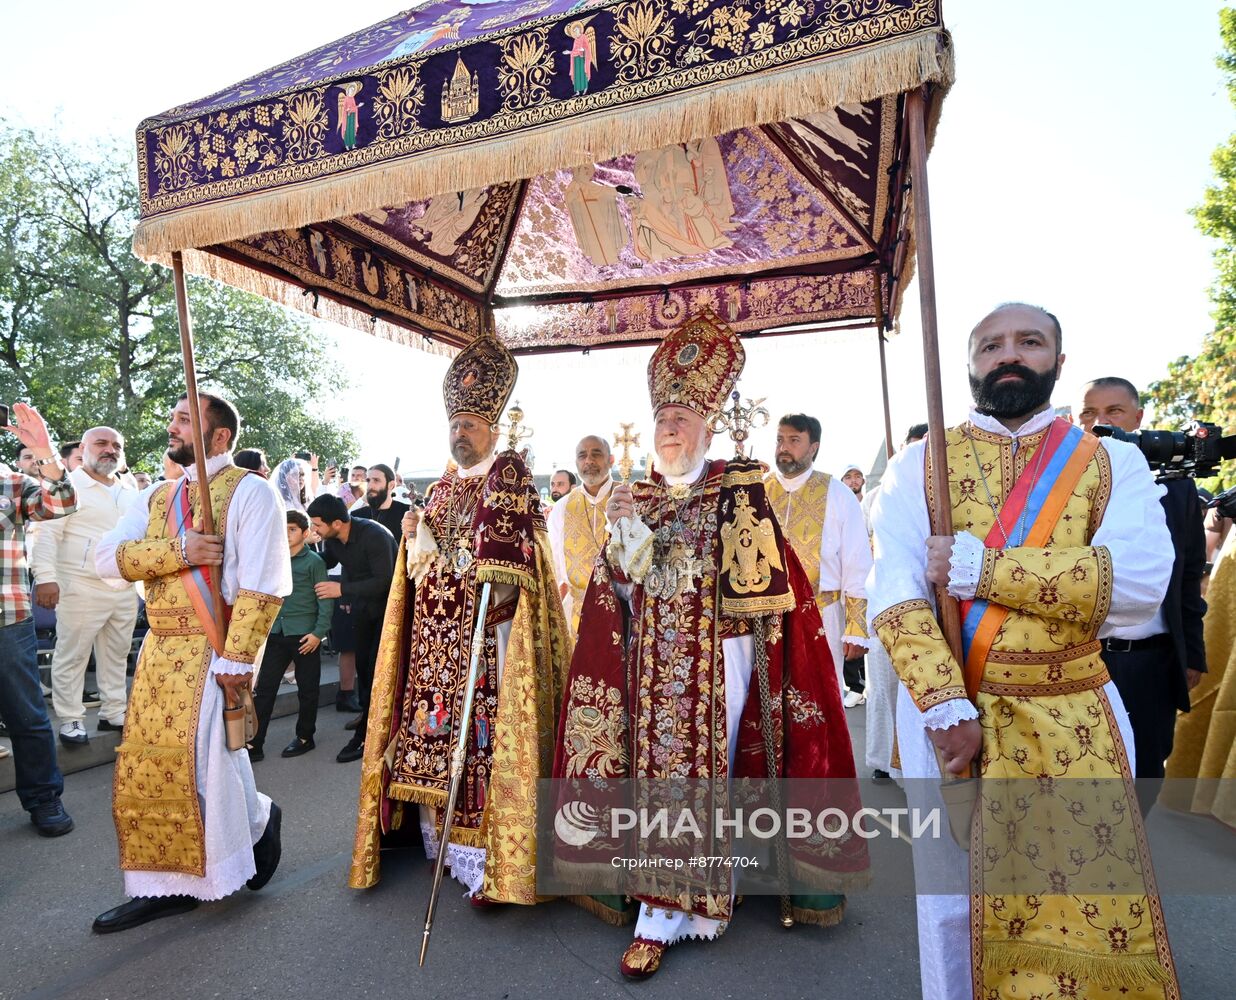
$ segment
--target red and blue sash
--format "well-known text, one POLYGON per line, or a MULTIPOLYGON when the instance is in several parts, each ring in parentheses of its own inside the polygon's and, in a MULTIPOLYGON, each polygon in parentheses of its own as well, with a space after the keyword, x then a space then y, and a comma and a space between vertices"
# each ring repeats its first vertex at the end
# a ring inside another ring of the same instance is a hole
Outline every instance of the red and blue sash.
MULTIPOLYGON (((1057 417, 1051 424, 1040 447, 1044 451, 1027 464, 1001 508, 997 523, 993 524, 984 542, 987 548, 1042 547, 1047 544, 1068 500, 1099 445, 1099 439, 1057 417)), ((961 602, 966 685, 971 701, 975 697, 990 650, 1009 612, 1008 608, 980 599, 961 602)))
MULTIPOLYGON (((211 592, 211 568, 206 566, 191 566, 180 573, 191 603, 214 651, 222 657, 230 608, 226 603, 222 604, 225 620, 220 622, 215 614, 215 606, 211 592)), ((190 499, 189 479, 184 477, 178 481, 173 498, 168 505, 167 520, 169 535, 181 538, 193 525, 193 514, 190 499)), ((198 491, 203 494, 204 502, 210 502, 209 483, 198 491)))

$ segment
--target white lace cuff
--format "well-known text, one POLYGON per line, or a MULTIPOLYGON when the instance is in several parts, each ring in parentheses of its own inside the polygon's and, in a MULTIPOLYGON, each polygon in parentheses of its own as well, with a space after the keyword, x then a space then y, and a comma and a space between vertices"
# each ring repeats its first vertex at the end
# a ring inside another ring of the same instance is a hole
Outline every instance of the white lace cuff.
POLYGON ((958 697, 940 703, 926 710, 923 714, 923 718, 926 728, 938 730, 947 729, 966 721, 977 719, 978 715, 977 709, 969 699, 958 697))
POLYGON ((974 599, 981 572, 985 549, 984 543, 969 532, 956 532, 955 540, 950 559, 949 594, 963 600, 974 599))

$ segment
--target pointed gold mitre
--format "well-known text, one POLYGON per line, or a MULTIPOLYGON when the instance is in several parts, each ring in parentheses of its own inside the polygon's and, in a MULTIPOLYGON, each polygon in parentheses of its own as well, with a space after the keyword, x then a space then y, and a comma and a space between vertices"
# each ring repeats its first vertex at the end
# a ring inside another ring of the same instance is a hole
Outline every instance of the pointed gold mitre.
POLYGON ((477 338, 455 357, 446 374, 443 384, 443 395, 448 421, 461 412, 476 413, 491 424, 497 423, 513 391, 518 374, 518 366, 512 353, 494 337, 487 335, 477 338))
POLYGON ((667 336, 656 349, 648 365, 648 384, 654 412, 667 405, 682 405, 706 418, 721 409, 739 377, 745 362, 745 351, 737 335, 710 310, 705 309, 667 336))

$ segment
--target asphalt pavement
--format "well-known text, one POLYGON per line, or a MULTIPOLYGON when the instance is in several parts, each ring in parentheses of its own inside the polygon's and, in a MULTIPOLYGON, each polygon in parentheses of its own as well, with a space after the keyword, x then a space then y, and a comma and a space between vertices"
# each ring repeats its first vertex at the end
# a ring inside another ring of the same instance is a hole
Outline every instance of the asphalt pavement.
MULTIPOLYGON (((670 949, 659 975, 641 984, 624 981, 616 966, 632 930, 612 927, 565 902, 475 912, 455 882, 445 883, 426 968, 416 966, 432 871, 420 851, 387 852, 380 886, 363 892, 346 888, 360 764, 337 765, 333 757, 349 736, 342 728, 348 717, 327 704, 320 713, 316 751, 287 761, 277 753, 293 736, 294 716, 272 721, 265 761, 254 766, 258 783, 284 810, 282 863, 272 882, 257 894, 243 889, 227 899, 120 934, 99 937, 89 931, 93 916, 124 900, 110 811, 112 768, 101 766, 67 775, 64 802, 76 821, 75 832, 52 841, 38 838, 12 791, 0 795, 0 998, 56 998, 194 1000, 295 997, 299 1000, 403 996, 493 998, 776 998, 879 997, 883 1000, 918 997, 916 925, 912 896, 852 895, 844 924, 833 928, 779 927, 775 898, 748 898, 720 941, 683 943, 670 949)), ((1185 998, 1231 995, 1231 928, 1236 925, 1236 905, 1230 897, 1192 896, 1164 900, 1185 998)), ((873 850, 877 868, 906 866, 909 847, 886 837, 873 850)), ((864 798, 896 800, 897 789, 877 789, 864 779, 864 798)), ((863 708, 848 711, 855 742, 861 747, 863 708)))

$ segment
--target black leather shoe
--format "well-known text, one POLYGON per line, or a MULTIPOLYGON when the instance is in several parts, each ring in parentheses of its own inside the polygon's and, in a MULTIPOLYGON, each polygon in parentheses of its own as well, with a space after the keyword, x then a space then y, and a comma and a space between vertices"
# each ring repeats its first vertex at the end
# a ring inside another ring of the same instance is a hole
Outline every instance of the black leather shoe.
POLYGON ((349 691, 341 691, 337 693, 336 702, 336 712, 342 712, 358 713, 362 710, 357 695, 354 689, 349 691))
POLYGON ((873 783, 882 785, 892 783, 891 775, 887 771, 880 769, 874 769, 872 775, 871 779, 873 783))
POLYGON ((58 797, 52 801, 34 806, 30 811, 30 818, 41 837, 57 837, 68 833, 74 829, 74 822, 63 806, 62 801, 58 797))
POLYGON ((281 855, 281 809, 272 801, 268 823, 260 839, 253 847, 256 869, 255 873, 246 883, 249 889, 255 891, 259 890, 268 883, 278 867, 281 855))
POLYGON ((97 731, 102 732, 111 731, 122 732, 124 727, 123 722, 115 724, 103 717, 99 717, 97 725, 97 731))
POLYGON ((126 930, 157 919, 190 911, 198 906, 199 901, 192 897, 178 895, 163 897, 136 897, 98 916, 93 922, 92 929, 95 933, 105 934, 126 930))
POLYGON ((344 729, 350 731, 357 731, 364 717, 363 715, 358 715, 346 723, 344 729))
POLYGON ((315 744, 312 738, 304 740, 296 738, 281 751, 281 756, 285 758, 296 757, 315 749, 315 744))
POLYGON ((264 749, 250 745, 246 749, 251 763, 259 762, 264 760, 264 749))
POLYGON ((345 745, 338 753, 336 758, 337 762, 346 763, 358 760, 363 756, 364 748, 363 739, 358 741, 354 738, 345 745))

